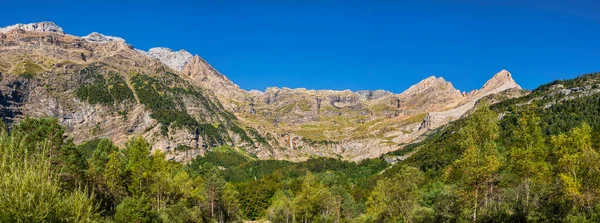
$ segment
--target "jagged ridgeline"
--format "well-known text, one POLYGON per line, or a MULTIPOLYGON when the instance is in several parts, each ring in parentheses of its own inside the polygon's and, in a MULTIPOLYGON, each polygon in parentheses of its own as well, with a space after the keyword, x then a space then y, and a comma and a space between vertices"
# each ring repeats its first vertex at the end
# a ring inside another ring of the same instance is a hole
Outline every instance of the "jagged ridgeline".
POLYGON ((465 115, 480 99, 490 95, 504 95, 495 102, 528 94, 512 78, 511 74, 505 70, 498 72, 478 90, 462 93, 441 77, 429 77, 398 94, 382 90, 370 91, 346 91, 268 88, 264 92, 243 90, 201 58, 184 50, 175 51, 165 48, 152 48, 147 51, 136 49, 121 38, 94 33, 81 37, 66 34, 55 23, 20 24, 0 29, 0 63, 3 119, 10 123, 17 122, 25 116, 57 118, 77 143, 101 137, 109 138, 119 145, 136 135, 141 135, 151 143, 154 150, 165 151, 168 159, 187 161, 217 146, 227 145, 241 148, 261 159, 281 159, 301 161, 313 156, 337 158, 355 161, 377 157, 388 152, 400 150, 406 146, 421 140, 433 130, 465 115))
POLYGON ((91 221, 140 222, 222 222, 260 221, 281 222, 600 222, 600 73, 584 75, 577 78, 543 85, 531 92, 521 90, 507 70, 498 71, 479 91, 460 92, 442 78, 429 77, 400 94, 383 91, 340 91, 270 88, 263 92, 242 90, 200 58, 183 51, 174 52, 163 47, 146 51, 137 50, 120 38, 93 33, 82 38, 68 35, 53 23, 14 25, 0 30, 0 113, 11 129, 0 127, 0 222, 87 222, 91 221))
MULTIPOLYGON (((565 133, 585 123, 592 128, 591 137, 594 148, 600 148, 600 73, 596 72, 579 76, 573 79, 563 80, 558 80, 539 86, 527 95, 512 99, 507 99, 501 94, 487 96, 480 101, 481 104, 491 104, 490 109, 499 115, 500 139, 503 144, 509 145, 520 138, 519 132, 514 131, 519 125, 519 118, 523 116, 525 112, 534 112, 539 118, 539 126, 542 134, 546 137, 565 133), (502 102, 494 104, 497 100, 502 102)), ((424 171, 434 171, 443 170, 461 156, 463 151, 457 147, 462 138, 457 133, 464 125, 464 120, 458 120, 433 132, 428 138, 419 143, 412 144, 404 150, 396 151, 385 155, 386 159, 393 161, 406 158, 408 154, 412 154, 406 162, 418 166, 424 171)))
POLYGON ((26 116, 57 118, 77 143, 100 137, 107 137, 122 145, 128 139, 137 135, 142 135, 152 143, 156 149, 167 151, 168 158, 183 161, 201 154, 208 149, 224 145, 234 145, 251 149, 259 146, 268 147, 269 143, 255 130, 247 126, 238 126, 236 116, 226 109, 211 91, 192 84, 189 79, 161 63, 141 55, 130 46, 120 42, 97 44, 76 37, 50 32, 26 32, 22 30, 14 30, 7 35, 1 33, 0 72, 2 76, 0 91, 2 91, 0 114, 5 122, 9 123, 17 122, 26 116))

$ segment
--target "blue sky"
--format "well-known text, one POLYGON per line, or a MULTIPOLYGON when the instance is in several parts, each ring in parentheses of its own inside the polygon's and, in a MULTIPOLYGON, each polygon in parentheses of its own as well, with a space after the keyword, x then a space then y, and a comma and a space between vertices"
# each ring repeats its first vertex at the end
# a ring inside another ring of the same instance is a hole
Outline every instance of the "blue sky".
POLYGON ((383 89, 398 93, 428 76, 442 76, 460 90, 470 90, 481 87, 493 74, 502 69, 508 69, 518 83, 529 89, 556 79, 572 78, 578 75, 600 70, 600 1, 555 1, 478 1, 474 0, 401 2, 397 1, 198 1, 136 1, 125 3, 118 1, 22 1, 0 2, 0 26, 41 21, 54 21, 68 33, 81 36, 93 31, 122 37, 137 48, 146 50, 158 46, 187 50, 202 57, 244 89, 264 89, 270 86, 317 89, 383 89))

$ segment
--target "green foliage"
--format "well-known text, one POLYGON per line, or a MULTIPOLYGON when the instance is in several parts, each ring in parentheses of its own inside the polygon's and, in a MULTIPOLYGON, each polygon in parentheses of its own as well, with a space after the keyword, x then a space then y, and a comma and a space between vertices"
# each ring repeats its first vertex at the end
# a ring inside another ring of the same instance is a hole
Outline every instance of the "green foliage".
POLYGON ((90 222, 97 217, 97 209, 89 194, 78 189, 67 191, 61 190, 61 182, 57 171, 52 166, 51 156, 49 154, 50 141, 45 140, 34 145, 35 150, 22 147, 19 139, 4 132, 0 134, 0 176, 1 180, 0 185, 0 221, 5 222, 90 222))
POLYGON ((338 144, 339 142, 331 140, 315 140, 308 138, 303 137, 301 140, 311 145, 324 145, 322 146, 333 145, 338 144))
POLYGON ((220 145, 224 145, 227 141, 231 141, 228 136, 223 126, 221 125, 217 128, 214 126, 210 124, 199 124, 197 125, 197 129, 196 131, 202 136, 205 141, 207 147, 216 147, 220 145))
POLYGON ((166 223, 171 223, 192 222, 203 222, 202 217, 199 212, 195 210, 195 207, 188 207, 183 201, 172 205, 166 208, 161 217, 162 221, 166 223))
POLYGON ((16 74, 24 78, 30 79, 43 72, 44 68, 30 60, 25 60, 18 63, 13 71, 16 74))
POLYGON ((110 93, 116 102, 135 101, 135 98, 133 93, 122 76, 116 73, 112 72, 110 72, 108 76, 108 88, 110 93))
POLYGON ((272 222, 284 222, 288 223, 293 222, 294 216, 294 205, 289 191, 283 191, 279 190, 273 197, 272 205, 268 209, 268 219, 272 222))
POLYGON ((97 67, 90 66, 81 70, 80 72, 83 82, 75 91, 75 96, 82 101, 87 101, 91 104, 102 104, 112 106, 114 102, 120 103, 129 101, 133 102, 135 99, 133 93, 126 83, 122 76, 113 72, 109 72, 108 76, 108 80, 99 72, 97 67))
POLYGON ((33 151, 39 148, 37 145, 48 140, 48 148, 50 153, 55 153, 64 145, 64 128, 58 124, 57 119, 45 118, 38 119, 26 118, 13 127, 11 134, 15 141, 16 139, 22 148, 33 151))
POLYGON ((256 141, 258 143, 261 145, 266 146, 270 146, 270 145, 266 139, 255 129, 250 127, 248 127, 248 131, 256 141))
POLYGON ((77 144, 77 148, 80 152, 85 158, 91 158, 93 154, 99 143, 103 140, 108 140, 106 139, 101 138, 97 138, 82 143, 78 145, 77 144))
POLYGON ((416 204, 416 197, 419 197, 419 188, 424 180, 424 176, 417 168, 404 166, 399 173, 388 179, 383 179, 378 181, 376 186, 367 202, 367 214, 371 216, 377 222, 388 222, 409 221, 411 218, 412 211, 416 204))
MULTIPOLYGON (((273 222, 559 222, 597 222, 600 218, 600 157, 598 150, 600 146, 598 96, 582 95, 565 100, 561 94, 540 97, 555 87, 542 86, 524 99, 514 99, 489 108, 483 104, 467 117, 435 131, 420 143, 408 146, 390 155, 405 155, 411 152, 411 157, 391 167, 381 159, 370 159, 357 163, 330 158, 312 158, 302 162, 274 160, 259 160, 247 154, 244 149, 221 146, 232 141, 227 132, 236 134, 244 141, 257 145, 269 145, 253 128, 242 129, 230 121, 233 117, 222 111, 222 104, 207 102, 204 106, 215 116, 179 119, 177 115, 187 113, 182 105, 184 97, 194 96, 203 97, 201 92, 178 85, 170 73, 159 79, 141 75, 132 76, 133 86, 148 97, 143 101, 153 114, 164 112, 163 123, 170 126, 188 126, 204 139, 207 150, 203 157, 197 157, 186 165, 165 160, 165 155, 159 152, 150 153, 151 147, 143 138, 135 138, 126 143, 125 148, 117 148, 107 139, 99 139, 76 146, 63 136, 64 131, 54 119, 27 119, 11 128, 9 144, 0 139, 0 149, 19 148, 28 153, 0 153, 3 174, 2 191, 17 191, 13 197, 17 200, 44 191, 44 195, 36 195, 41 221, 78 221, 95 220, 101 212, 103 219, 124 222, 138 221, 191 222, 237 222, 245 220, 269 220, 273 222), (31 189, 19 189, 18 182, 28 182, 28 179, 37 179, 31 189), (14 163, 45 158, 45 162, 14 163), (220 120, 213 125, 205 120, 220 120), (24 168, 5 168, 14 165, 24 168), (547 102, 555 103, 548 108, 547 102)), ((597 83, 598 75, 589 75, 576 80, 559 82, 570 87, 597 83)), ((1 210, 37 206, 0 202, 1 221, 16 220, 1 210)))
POLYGON ((79 87, 75 91, 75 96, 83 101, 87 101, 91 104, 98 104, 113 105, 114 100, 108 89, 107 83, 104 77, 93 67, 86 67, 80 71, 80 74, 85 83, 79 87))
POLYGON ((335 208, 337 202, 336 201, 332 194, 325 185, 317 181, 311 173, 308 173, 302 183, 301 189, 293 200, 295 215, 295 219, 301 222, 326 221, 330 221, 338 217, 334 215, 338 214, 327 211, 335 208))
POLYGON ((136 222, 145 223, 160 222, 160 219, 157 213, 153 210, 151 205, 147 198, 142 196, 137 198, 126 198, 116 207, 116 211, 114 219, 116 223, 125 223, 136 222))
POLYGON ((203 157, 199 156, 194 159, 192 166, 198 170, 203 165, 209 164, 224 167, 232 167, 249 161, 248 155, 241 152, 230 147, 226 146, 222 146, 216 148, 211 151, 206 153, 203 157))
POLYGON ((600 153, 592 148, 591 137, 591 129, 589 125, 583 124, 582 126, 574 129, 564 134, 553 136, 551 140, 558 158, 558 176, 561 181, 564 192, 574 203, 580 211, 587 211, 593 213, 594 205, 600 203, 600 153))
POLYGON ((150 146, 143 138, 139 137, 128 142, 126 146, 126 150, 124 151, 127 162, 126 171, 131 173, 131 182, 128 188, 129 192, 134 196, 141 196, 147 193, 149 191, 147 189, 151 182, 152 174, 151 170, 152 170, 150 155, 150 146))
POLYGON ((185 111, 182 100, 168 93, 172 90, 158 80, 144 75, 135 75, 130 78, 134 87, 140 103, 145 105, 152 113, 151 117, 160 122, 164 126, 164 132, 169 125, 177 120, 186 121, 192 119, 185 111))
POLYGON ((271 199, 272 200, 275 193, 277 191, 283 186, 283 182, 281 182, 281 176, 273 175, 269 175, 257 181, 254 180, 248 181, 238 184, 239 192, 245 196, 240 196, 240 202, 244 215, 251 219, 258 219, 265 216, 265 212, 269 207, 271 199))
MULTIPOLYGON (((223 109, 205 98, 204 94, 195 88, 191 86, 184 88, 171 86, 170 82, 174 82, 176 79, 170 79, 167 75, 163 80, 140 74, 136 74, 131 77, 131 81, 137 95, 140 103, 143 104, 152 112, 151 117, 160 122, 163 128, 162 132, 165 136, 168 132, 168 128, 172 123, 174 127, 184 127, 198 132, 208 140, 210 144, 223 145, 226 141, 230 141, 224 128, 217 130, 209 124, 202 124, 187 113, 184 101, 184 97, 192 97, 196 100, 199 100, 206 114, 213 115, 219 115, 226 122, 232 120, 232 115, 225 112, 217 112, 223 109)), ((200 116, 200 121, 204 121, 200 116)), ((167 74, 175 76, 174 74, 167 74)))
POLYGON ((249 146, 254 146, 254 142, 247 134, 245 130, 234 124, 233 124, 231 128, 230 127, 231 131, 240 136, 242 141, 247 143, 251 145, 249 146))

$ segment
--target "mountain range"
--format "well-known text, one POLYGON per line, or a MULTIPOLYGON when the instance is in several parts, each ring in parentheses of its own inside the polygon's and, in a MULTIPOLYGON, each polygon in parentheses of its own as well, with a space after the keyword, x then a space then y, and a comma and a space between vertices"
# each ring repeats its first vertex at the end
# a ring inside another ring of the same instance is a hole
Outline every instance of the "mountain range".
POLYGON ((26 117, 50 117, 58 119, 75 142, 82 142, 97 138, 108 138, 121 145, 134 136, 142 136, 153 145, 152 149, 164 151, 168 159, 185 162, 214 148, 223 145, 238 147, 260 159, 281 159, 300 161, 316 156, 333 157, 356 161, 380 156, 389 152, 400 150, 412 143, 418 142, 434 130, 468 114, 477 103, 495 103, 529 94, 514 81, 510 72, 502 70, 492 76, 479 90, 460 92, 451 83, 440 77, 428 77, 399 94, 383 90, 365 91, 345 91, 278 88, 274 87, 261 91, 246 91, 234 83, 203 59, 184 50, 175 51, 162 47, 152 48, 147 51, 136 49, 122 38, 104 35, 94 32, 82 37, 66 34, 62 28, 51 22, 29 23, 0 28, 0 114, 5 122, 12 124, 26 117))

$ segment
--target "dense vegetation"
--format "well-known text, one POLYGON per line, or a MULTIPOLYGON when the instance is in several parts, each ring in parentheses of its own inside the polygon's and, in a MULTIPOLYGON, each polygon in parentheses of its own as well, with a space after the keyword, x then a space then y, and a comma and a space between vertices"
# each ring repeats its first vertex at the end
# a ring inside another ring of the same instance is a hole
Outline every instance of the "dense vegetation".
POLYGON ((75 90, 75 96, 81 100, 87 101, 92 104, 98 104, 113 105, 114 102, 120 103, 129 101, 130 102, 135 101, 134 95, 130 88, 127 85, 124 79, 118 74, 113 72, 109 72, 107 80, 100 72, 99 73, 96 67, 91 66, 80 70, 80 73, 82 81, 82 85, 75 90))
MULTIPOLYGON (((481 105, 468 117, 453 123, 433 133, 424 142, 407 147, 415 154, 392 167, 381 159, 371 159, 356 163, 329 158, 314 158, 301 162, 256 159, 241 148, 217 147, 186 165, 169 161, 159 152, 151 153, 149 144, 143 138, 133 138, 121 149, 106 139, 96 139, 77 146, 63 136, 63 128, 53 119, 25 119, 7 131, 4 127, 0 134, 0 176, 3 180, 0 186, 0 221, 5 222, 237 222, 244 220, 269 220, 273 222, 600 222, 600 137, 597 132, 599 125, 600 99, 594 94, 562 100, 562 95, 539 98, 550 93, 552 87, 542 86, 527 97, 508 101, 491 107, 481 105), (539 99, 530 103, 523 103, 535 98, 539 99)), ((255 133, 252 129, 245 130, 238 127, 233 130, 244 138, 255 133)), ((200 124, 204 131, 222 131, 220 126, 200 124)), ((574 88, 580 79, 560 83, 574 88)), ((590 75, 582 84, 588 84, 598 76, 590 75)), ((406 155, 405 151, 389 155, 406 155)))

